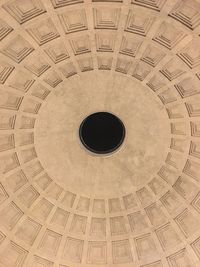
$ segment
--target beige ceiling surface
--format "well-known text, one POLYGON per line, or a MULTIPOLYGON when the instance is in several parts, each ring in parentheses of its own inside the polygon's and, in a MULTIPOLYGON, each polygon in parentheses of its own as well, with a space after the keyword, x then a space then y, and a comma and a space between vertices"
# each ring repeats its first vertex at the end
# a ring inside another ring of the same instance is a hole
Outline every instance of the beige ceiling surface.
POLYGON ((121 196, 135 191, 149 182, 161 167, 166 158, 170 142, 170 128, 166 112, 163 106, 151 91, 141 85, 140 82, 133 82, 132 78, 128 78, 120 75, 110 75, 110 72, 103 73, 88 73, 84 76, 80 78, 76 77, 70 82, 65 82, 50 95, 46 104, 40 110, 38 119, 35 125, 35 147, 39 158, 45 170, 54 180, 62 183, 62 187, 68 190, 94 198, 109 198, 121 196), (86 151, 80 143, 78 129, 83 119, 89 114, 101 110, 112 112, 121 118, 127 128, 125 141, 119 151, 109 156, 96 156, 86 151))
POLYGON ((0 267, 87 267, 91 266, 126 267, 200 267, 200 91, 200 0, 194 0, 97 0, 92 1, 86 0, 0 0, 0 203, 0 267), (97 156, 86 150, 80 142, 78 132, 80 124, 85 117, 96 111, 108 111, 118 116, 123 122, 126 128, 126 137, 120 149, 111 155, 97 156))

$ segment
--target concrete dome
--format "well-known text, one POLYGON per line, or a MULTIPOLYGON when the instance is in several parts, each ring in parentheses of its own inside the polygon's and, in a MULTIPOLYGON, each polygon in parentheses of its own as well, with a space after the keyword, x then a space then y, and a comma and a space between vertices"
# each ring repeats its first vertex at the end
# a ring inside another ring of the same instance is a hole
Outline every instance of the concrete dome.
POLYGON ((200 267, 200 262, 200 35, 200 0, 195 0, 0 0, 0 183, 0 267, 180 267, 200 267), (94 112, 108 112, 120 118, 126 128, 126 136, 120 147, 112 153, 98 155, 86 149, 81 142, 79 136, 79 127, 85 118, 94 112))

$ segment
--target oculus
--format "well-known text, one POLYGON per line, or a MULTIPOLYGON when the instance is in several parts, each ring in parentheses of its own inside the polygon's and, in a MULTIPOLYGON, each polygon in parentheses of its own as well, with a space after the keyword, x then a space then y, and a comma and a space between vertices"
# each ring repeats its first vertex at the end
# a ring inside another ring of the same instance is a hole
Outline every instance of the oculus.
POLYGON ((99 154, 106 154, 111 153, 118 149, 124 141, 125 135, 125 128, 123 122, 119 118, 112 114, 107 112, 97 112, 90 115, 83 120, 80 126, 79 131, 79 136, 82 143, 88 150, 94 153, 99 154))

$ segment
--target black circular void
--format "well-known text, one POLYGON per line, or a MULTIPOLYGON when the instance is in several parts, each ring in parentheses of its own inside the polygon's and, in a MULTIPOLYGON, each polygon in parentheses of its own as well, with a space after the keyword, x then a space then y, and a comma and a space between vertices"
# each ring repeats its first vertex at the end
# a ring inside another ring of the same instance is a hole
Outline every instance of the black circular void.
POLYGON ((86 118, 82 122, 79 129, 79 134, 82 144, 89 150, 95 153, 99 154, 103 154, 110 153, 116 150, 122 143, 125 137, 125 128, 122 122, 119 118, 112 114, 107 112, 98 112, 90 115, 86 118))

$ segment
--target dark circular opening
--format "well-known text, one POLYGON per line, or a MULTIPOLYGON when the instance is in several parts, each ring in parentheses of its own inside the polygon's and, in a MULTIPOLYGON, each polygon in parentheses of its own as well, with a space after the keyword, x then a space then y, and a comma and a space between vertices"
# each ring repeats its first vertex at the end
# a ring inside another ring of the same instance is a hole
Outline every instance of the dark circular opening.
POLYGON ((79 130, 79 134, 82 144, 89 150, 95 153, 100 154, 105 154, 110 153, 116 150, 122 144, 125 137, 125 129, 124 125, 120 119, 114 115, 110 113, 106 112, 98 112, 90 115, 84 119, 80 126, 79 130))

